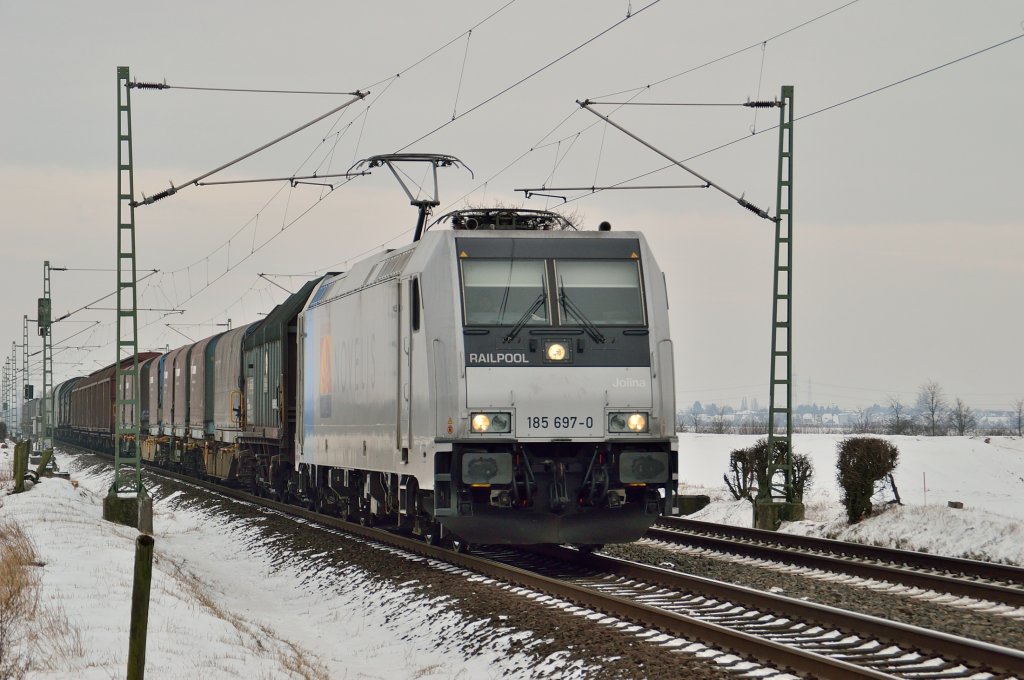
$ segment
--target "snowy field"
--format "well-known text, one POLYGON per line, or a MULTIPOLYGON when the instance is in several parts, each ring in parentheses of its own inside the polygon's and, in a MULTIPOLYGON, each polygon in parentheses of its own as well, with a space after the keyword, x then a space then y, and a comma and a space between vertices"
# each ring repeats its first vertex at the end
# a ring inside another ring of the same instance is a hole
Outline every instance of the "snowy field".
MULTIPOLYGON (((1017 437, 993 437, 989 438, 896 436, 884 437, 898 447, 901 456, 894 477, 904 506, 891 508, 852 527, 847 526, 836 479, 836 448, 843 435, 797 435, 793 439, 794 452, 809 455, 816 473, 812 485, 805 493, 807 521, 783 524, 783 531, 917 550, 951 556, 993 560, 1024 566, 1024 439, 1017 437), (964 510, 947 508, 947 501, 963 502, 964 510)), ((713 503, 690 518, 751 527, 752 513, 749 501, 733 501, 722 479, 728 468, 730 451, 751 446, 759 436, 680 433, 680 471, 681 493, 710 495, 713 503)))
MULTIPOLYGON (((466 617, 443 596, 427 597, 410 583, 384 585, 373 574, 355 569, 343 575, 300 571, 302 560, 282 564, 269 547, 255 546, 243 523, 233 523, 174 502, 173 495, 159 499, 154 508, 157 536, 147 652, 147 678, 235 678, 456 679, 514 677, 574 678, 587 675, 586 670, 553 654, 540 664, 516 650, 530 647, 533 633, 501 628, 501 622, 466 617), (490 631, 488 645, 470 638, 480 630, 490 631)), ((902 453, 896 479, 905 507, 893 508, 852 528, 846 527, 834 477, 835 448, 840 435, 797 435, 794 450, 810 455, 817 475, 807 498, 808 521, 786 525, 783 530, 1024 564, 1024 439, 892 437, 902 453), (963 501, 964 510, 946 508, 947 500, 963 501)), ((15 522, 30 536, 40 560, 41 606, 51 631, 45 640, 23 641, 41 651, 28 678, 67 678, 104 679, 125 676, 135 530, 103 521, 101 507, 110 477, 74 473, 74 482, 47 479, 27 493, 8 497, 13 447, 0 452, 0 524, 15 522)), ((731 450, 752 445, 757 436, 683 434, 680 438, 680 476, 684 493, 708 493, 715 501, 693 518, 750 525, 750 503, 731 501, 722 480, 731 450)), ((69 458, 57 456, 62 469, 69 469, 69 458)))
MULTIPOLYGON (((555 656, 541 664, 509 649, 513 645, 529 646, 530 632, 501 632, 500 623, 463 618, 444 596, 429 598, 405 588, 382 584, 367 572, 301 574, 302 559, 283 566, 270 549, 255 549, 239 522, 229 524, 187 507, 170 508, 171 495, 154 503, 156 538, 146 662, 146 679, 309 678, 381 679, 402 678, 441 679, 515 677, 525 667, 549 673, 546 677, 575 677, 555 656), (480 640, 469 640, 483 625, 492 632, 488 650, 480 651, 480 640)), ((74 482, 48 478, 25 494, 6 495, 13 482, 0 482, 0 524, 13 520, 30 536, 41 563, 41 604, 59 632, 37 643, 31 679, 107 680, 125 675, 136 530, 102 520, 102 501, 110 482, 109 476, 75 475, 74 482)), ((10 480, 13 446, 0 451, 0 479, 10 480)), ((62 469, 69 469, 67 457, 57 456, 62 469)))

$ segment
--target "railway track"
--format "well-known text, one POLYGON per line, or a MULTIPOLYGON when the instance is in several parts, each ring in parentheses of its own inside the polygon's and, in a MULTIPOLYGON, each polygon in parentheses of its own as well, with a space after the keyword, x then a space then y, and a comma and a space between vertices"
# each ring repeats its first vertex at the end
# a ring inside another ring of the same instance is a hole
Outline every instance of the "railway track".
POLYGON ((555 598, 613 618, 612 622, 632 624, 726 652, 736 658, 730 663, 739 672, 749 672, 751 661, 767 666, 759 677, 771 677, 770 669, 812 678, 1011 678, 1024 671, 1024 652, 690 575, 555 546, 528 550, 481 547, 475 553, 463 554, 378 528, 367 527, 306 509, 253 496, 245 492, 160 469, 147 468, 157 474, 226 496, 472 571, 525 590, 524 594, 542 600, 555 598))
POLYGON ((1024 568, 1007 565, 874 546, 675 518, 665 518, 647 532, 647 539, 701 548, 716 552, 836 573, 983 601, 1014 608, 1024 608, 1024 568))

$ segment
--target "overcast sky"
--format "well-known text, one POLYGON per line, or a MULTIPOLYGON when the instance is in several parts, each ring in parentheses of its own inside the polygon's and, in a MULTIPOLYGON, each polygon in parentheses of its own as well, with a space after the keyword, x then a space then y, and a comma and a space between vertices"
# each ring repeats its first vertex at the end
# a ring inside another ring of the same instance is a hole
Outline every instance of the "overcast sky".
MULTIPOLYGON (((495 202, 572 212, 590 229, 603 220, 646 233, 668 278, 680 409, 697 400, 739 406, 742 397, 768 401, 773 227, 714 190, 550 191, 568 199, 525 198, 518 188, 608 186, 662 168, 668 162, 576 105, 575 99, 732 104, 777 97, 783 84, 795 85, 795 114, 804 116, 1024 34, 1024 5, 1018 2, 682 2, 673 0, 425 2, 0 2, 0 129, 0 265, 6 285, 0 299, 0 358, 22 341, 22 316, 34 318, 45 259, 54 267, 111 270, 53 272, 54 316, 78 309, 115 289, 117 65, 129 66, 133 78, 175 86, 371 93, 365 100, 209 180, 214 181, 344 172, 358 159, 399 150, 453 154, 473 170, 440 170, 440 211, 495 202)), ((1024 151, 1024 38, 797 122, 794 133, 794 365, 797 401, 858 407, 898 396, 909 403, 928 378, 976 408, 1008 408, 1024 394, 1022 155, 1024 151)), ((257 318, 316 272, 344 269, 363 254, 409 242, 416 214, 393 176, 380 170, 335 188, 271 183, 194 187, 137 211, 139 268, 161 270, 140 284, 140 307, 158 310, 141 313, 142 349, 179 345, 257 318)), ((345 95, 254 94, 171 89, 132 92, 136 194, 152 194, 200 175, 342 104, 345 95)), ((668 154, 685 162, 706 177, 774 214, 778 112, 740 107, 604 107, 599 110, 668 154)), ((88 309, 55 326, 57 348, 54 373, 58 381, 113 362, 114 312, 88 309)), ((633 185, 691 184, 693 177, 674 167, 634 181, 633 185)), ((32 382, 42 382, 37 357, 33 357, 32 382)), ((424 180, 422 168, 408 168, 413 181, 424 180)), ((33 325, 30 351, 40 349, 33 325)))

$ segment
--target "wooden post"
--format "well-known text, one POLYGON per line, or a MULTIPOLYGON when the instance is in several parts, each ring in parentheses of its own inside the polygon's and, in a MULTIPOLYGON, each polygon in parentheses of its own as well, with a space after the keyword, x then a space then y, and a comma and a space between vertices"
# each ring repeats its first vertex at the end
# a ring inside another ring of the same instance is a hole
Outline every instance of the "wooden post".
POLYGON ((144 680, 145 652, 148 623, 148 617, 154 540, 152 536, 141 534, 136 541, 136 548, 129 641, 127 680, 144 680))
POLYGON ((48 449, 42 453, 41 459, 39 464, 36 470, 36 478, 38 479, 42 477, 46 466, 49 462, 53 456, 53 449, 48 449))
POLYGON ((31 444, 30 440, 26 440, 15 445, 15 449, 13 471, 15 483, 15 493, 20 493, 24 491, 24 477, 27 470, 29 454, 31 444))

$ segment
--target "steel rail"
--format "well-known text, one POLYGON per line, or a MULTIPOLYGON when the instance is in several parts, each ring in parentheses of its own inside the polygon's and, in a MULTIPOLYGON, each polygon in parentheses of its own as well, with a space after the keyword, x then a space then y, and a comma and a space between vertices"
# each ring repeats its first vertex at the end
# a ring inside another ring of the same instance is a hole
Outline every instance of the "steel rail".
MULTIPOLYGON (((730 628, 566 582, 472 554, 463 554, 384 530, 368 527, 292 505, 252 495, 246 492, 148 465, 151 472, 246 503, 263 507, 372 540, 568 600, 627 621, 633 622, 803 675, 818 678, 892 678, 890 674, 730 628)), ((1024 667, 1024 652, 905 624, 691 575, 555 546, 544 546, 531 550, 590 569, 656 584, 746 606, 762 612, 818 624, 861 636, 868 635, 911 648, 906 651, 926 651, 941 658, 1008 675, 1024 667)))
POLYGON ((146 469, 152 473, 228 497, 237 501, 270 509, 284 515, 292 516, 457 566, 503 581, 516 584, 544 594, 564 599, 618 618, 716 648, 802 675, 823 679, 863 678, 880 679, 892 676, 820 654, 806 651, 712 623, 600 592, 476 555, 460 553, 387 531, 358 524, 303 508, 256 496, 246 492, 149 465, 146 469))
MULTIPOLYGON (((1024 587, 1024 568, 998 563, 942 556, 933 554, 791 534, 677 518, 662 518, 657 524, 670 529, 691 534, 715 535, 767 544, 876 561, 952 574, 958 573, 970 577, 1015 584, 1024 587)), ((654 535, 666 535, 657 530, 654 535)), ((1024 590, 1017 590, 1018 593, 1024 594, 1024 590)))
POLYGON ((928 652, 949 660, 956 660, 971 666, 979 666, 1003 673, 1019 673, 1024 666, 1024 652, 1005 647, 854 612, 688 574, 599 555, 588 554, 561 547, 542 548, 546 554, 590 568, 610 572, 622 577, 638 579, 735 603, 779 616, 811 622, 849 633, 874 636, 881 640, 908 645, 915 650, 928 652))
POLYGON ((738 555, 805 567, 955 595, 1018 607, 1024 607, 1024 590, 1005 585, 966 580, 957 577, 843 558, 834 556, 795 551, 788 548, 741 542, 725 538, 652 527, 645 536, 649 539, 704 548, 718 552, 738 555))

